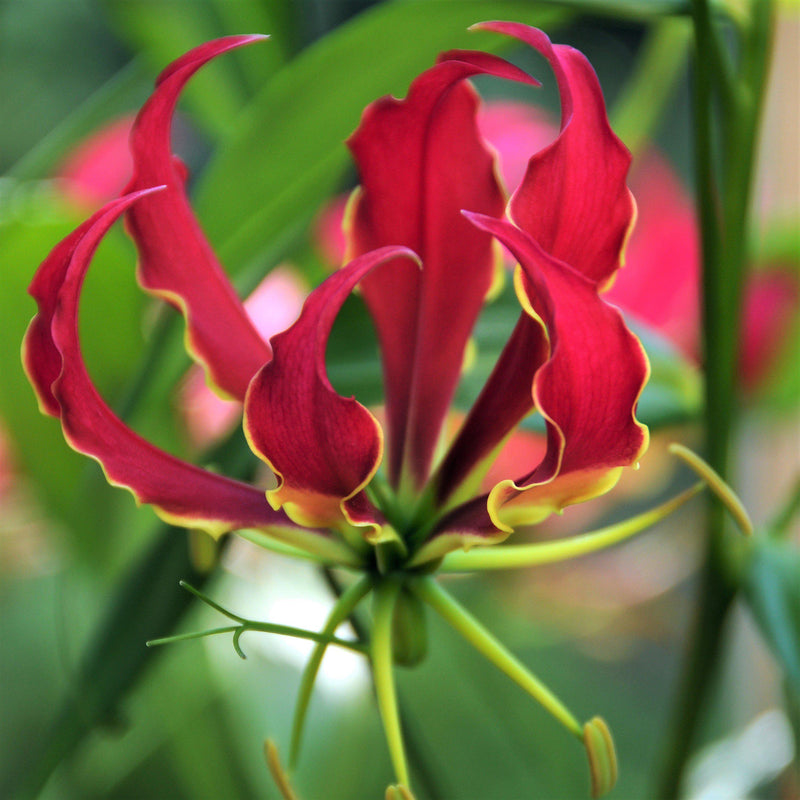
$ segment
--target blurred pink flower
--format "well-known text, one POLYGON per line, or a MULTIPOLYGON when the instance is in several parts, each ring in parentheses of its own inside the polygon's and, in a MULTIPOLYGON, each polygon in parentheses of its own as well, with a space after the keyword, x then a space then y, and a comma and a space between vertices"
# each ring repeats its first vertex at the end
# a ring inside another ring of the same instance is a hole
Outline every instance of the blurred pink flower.
POLYGON ((63 193, 69 202, 82 207, 96 207, 107 202, 120 194, 131 178, 133 163, 129 148, 129 137, 135 116, 127 115, 107 123, 81 141, 66 157, 56 171, 56 177, 61 180, 63 193))
MULTIPOLYGON (((207 386, 202 367, 194 366, 187 375, 180 392, 180 404, 183 418, 192 444, 204 447, 230 432, 241 419, 242 405, 239 401, 222 399, 207 386)), ((297 272, 289 266, 283 265, 272 270, 245 301, 244 306, 257 331, 266 340, 290 326, 298 316, 308 291, 307 287, 297 272)))

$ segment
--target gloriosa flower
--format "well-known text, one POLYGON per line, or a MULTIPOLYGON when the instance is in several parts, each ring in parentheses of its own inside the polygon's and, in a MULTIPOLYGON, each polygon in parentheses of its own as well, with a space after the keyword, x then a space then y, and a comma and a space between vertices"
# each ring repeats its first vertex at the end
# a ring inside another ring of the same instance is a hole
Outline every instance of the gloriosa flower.
POLYGON ((243 529, 260 531, 260 541, 359 573, 336 603, 304 677, 293 739, 293 761, 316 669, 337 627, 369 593, 376 597, 369 645, 377 693, 398 783, 409 785, 392 679, 392 662, 412 663, 421 656, 421 601, 431 606, 562 721, 588 748, 595 794, 614 783, 615 767, 610 735, 599 717, 584 726, 436 582, 430 573, 538 563, 584 552, 634 532, 656 518, 629 520, 627 528, 562 543, 496 547, 516 529, 611 489, 624 467, 634 465, 647 447, 647 429, 635 419, 636 403, 649 371, 643 349, 602 293, 614 280, 635 215, 635 204, 625 182, 631 156, 610 129, 598 80, 583 54, 519 23, 489 22, 477 27, 519 39, 546 57, 556 77, 562 105, 560 132, 552 143, 534 154, 508 202, 493 157, 475 122, 479 99, 468 78, 484 74, 536 86, 535 79, 500 57, 472 51, 447 51, 411 84, 406 99, 383 98, 370 105, 349 142, 362 182, 347 208, 347 262, 310 294, 296 322, 268 342, 257 332, 193 216, 185 191, 186 170, 170 151, 171 118, 181 90, 195 71, 215 56, 263 37, 235 36, 201 45, 167 67, 137 119, 130 139, 135 173, 124 195, 110 202, 57 246, 41 266, 29 289, 40 307, 24 341, 24 362, 44 412, 59 418, 69 444, 100 462, 110 483, 128 488, 139 502, 151 504, 165 520, 216 535, 243 529), (251 448, 274 472, 278 485, 266 490, 204 470, 163 452, 126 427, 97 394, 84 364, 77 333, 80 288, 94 251, 108 229, 123 213, 139 254, 138 277, 144 289, 174 305, 185 317, 188 350, 220 393, 244 403, 244 429, 251 448), (385 424, 356 400, 337 395, 327 378, 324 351, 335 319, 346 297, 358 286, 377 329, 385 376, 385 424), (496 277, 501 244, 518 264, 514 278, 520 317, 485 386, 454 437, 446 424, 473 327, 496 277), (518 464, 482 494, 481 483, 508 436, 534 411, 544 419, 547 445, 539 462, 518 464))

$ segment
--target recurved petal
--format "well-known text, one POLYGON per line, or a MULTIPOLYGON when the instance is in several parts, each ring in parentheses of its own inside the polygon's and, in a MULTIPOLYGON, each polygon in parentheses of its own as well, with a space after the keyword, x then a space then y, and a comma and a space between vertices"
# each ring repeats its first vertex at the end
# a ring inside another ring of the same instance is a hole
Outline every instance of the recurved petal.
POLYGON ((455 50, 442 56, 439 63, 416 78, 404 100, 386 96, 366 108, 360 126, 348 142, 361 176, 361 189, 352 206, 347 233, 349 256, 394 243, 411 247, 422 259, 422 272, 385 267, 363 281, 363 294, 375 322, 381 346, 385 376, 390 478, 396 484, 404 471, 417 485, 424 481, 462 365, 464 348, 492 280, 494 263, 491 238, 462 219, 462 208, 500 215, 505 201, 496 177, 493 159, 476 125, 477 95, 463 79, 482 73, 533 83, 528 75, 497 57, 455 50))
POLYGON ((270 358, 270 348, 255 329, 205 237, 190 207, 185 191, 186 169, 172 154, 170 140, 172 116, 182 89, 192 75, 209 60, 232 49, 265 38, 260 36, 234 36, 206 43, 190 51, 170 65, 158 78, 155 90, 138 115, 131 137, 134 172, 128 191, 164 184, 167 189, 134 205, 128 213, 127 226, 136 243, 139 254, 138 275, 143 287, 180 308, 186 319, 188 350, 205 368, 212 383, 227 395, 243 400, 251 376, 270 358))
POLYGON ((60 419, 67 440, 73 448, 98 460, 110 483, 128 488, 140 503, 152 504, 164 519, 177 524, 205 529, 214 535, 241 527, 255 527, 267 530, 280 537, 296 527, 285 515, 274 511, 268 506, 260 489, 215 475, 178 459, 149 444, 119 420, 100 397, 89 376, 81 353, 78 331, 78 309, 81 287, 94 251, 110 226, 130 205, 147 195, 148 191, 140 191, 112 201, 58 245, 40 267, 29 289, 40 309, 28 329, 23 346, 24 365, 39 398, 42 410, 60 419))
MULTIPOLYGON (((379 466, 383 450, 383 435, 379 424, 370 412, 353 398, 339 396, 329 382, 325 367, 326 346, 335 318, 348 295, 367 274, 379 266, 393 260, 416 258, 407 248, 387 247, 360 256, 333 274, 309 295, 297 321, 289 328, 272 339, 273 357, 253 378, 245 400, 245 432, 252 448, 278 476, 279 486, 266 494, 273 508, 283 508, 289 516, 300 524, 336 528, 348 523, 378 528, 383 520, 361 494, 379 466)), ((417 267, 400 263, 392 267, 417 267)))
POLYGON ((476 507, 470 507, 465 518, 456 508, 449 521, 451 531, 473 525, 477 536, 497 530, 509 531, 518 525, 535 523, 568 504, 586 500, 612 488, 622 467, 635 464, 647 446, 648 430, 635 419, 635 407, 650 370, 639 341, 626 327, 620 313, 598 296, 596 284, 549 255, 529 236, 506 221, 470 214, 472 221, 498 238, 522 266, 516 283, 525 312, 546 331, 549 349, 542 360, 542 351, 512 343, 501 356, 500 366, 493 374, 454 445, 462 462, 477 464, 489 451, 492 439, 478 435, 483 426, 495 431, 494 412, 506 404, 523 409, 526 399, 524 382, 510 380, 507 373, 529 375, 534 364, 532 385, 527 386, 535 407, 545 419, 547 430, 547 450, 539 465, 520 466, 518 472, 499 482, 488 495, 485 515, 476 507), (482 449, 470 451, 470 438, 483 445, 482 449))
POLYGON ((631 159, 630 153, 612 131, 608 121, 602 92, 595 73, 585 56, 569 46, 552 44, 544 32, 518 23, 488 22, 475 27, 505 34, 525 42, 547 58, 555 74, 561 99, 561 132, 554 142, 531 158, 524 179, 511 198, 508 210, 514 222, 533 237, 547 253, 567 263, 593 281, 605 286, 622 263, 624 246, 635 219, 635 204, 625 182, 631 159))

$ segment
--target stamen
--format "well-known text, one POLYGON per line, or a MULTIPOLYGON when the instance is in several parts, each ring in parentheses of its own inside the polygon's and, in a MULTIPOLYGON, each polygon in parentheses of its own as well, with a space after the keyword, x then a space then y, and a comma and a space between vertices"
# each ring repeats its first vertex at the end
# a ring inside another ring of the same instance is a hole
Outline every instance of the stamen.
MULTIPOLYGON (((321 563, 348 567, 357 569, 363 566, 363 559, 358 551, 345 542, 313 532, 300 530, 292 533, 290 542, 269 533, 251 529, 236 531, 238 535, 265 549, 288 555, 321 563)), ((357 543, 363 548, 363 540, 357 543)))
POLYGON ((641 532, 665 518, 701 491, 706 484, 701 482, 654 508, 621 522, 580 535, 557 541, 519 545, 501 545, 474 549, 467 552, 459 551, 450 553, 445 556, 440 568, 441 572, 453 572, 528 567, 561 561, 591 553, 620 542, 641 532))
POLYGON ((597 798, 609 792, 615 784, 618 776, 618 769, 616 755, 612 737, 604 720, 599 717, 595 717, 584 725, 583 733, 584 743, 588 754, 591 777, 591 791, 592 797, 597 798))
POLYGON ((711 490, 723 504, 731 515, 742 533, 748 536, 753 534, 753 525, 744 506, 739 498, 733 490, 724 480, 705 460, 688 448, 678 443, 671 443, 667 449, 686 463, 697 475, 703 479, 711 490))
POLYGON ((406 786, 401 784, 397 785, 391 785, 386 789, 385 800, 415 800, 415 796, 413 794, 406 786))
POLYGON ((274 781, 284 800, 299 800, 298 796, 294 792, 290 784, 288 775, 281 765, 275 743, 270 738, 264 742, 264 751, 268 767, 274 781))
POLYGON ((481 624, 459 604, 432 578, 422 578, 409 583, 409 588, 437 612, 484 656, 508 676, 536 700, 574 735, 580 740, 583 736, 583 731, 578 721, 553 693, 542 683, 481 624))

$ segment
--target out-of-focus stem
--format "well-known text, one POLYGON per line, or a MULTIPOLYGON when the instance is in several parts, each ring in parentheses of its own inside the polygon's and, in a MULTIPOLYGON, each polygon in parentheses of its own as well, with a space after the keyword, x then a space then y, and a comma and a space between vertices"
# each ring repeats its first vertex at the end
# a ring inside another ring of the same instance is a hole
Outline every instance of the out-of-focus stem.
MULTIPOLYGON (((768 55, 771 9, 771 0, 751 2, 752 20, 742 31, 742 57, 738 73, 734 73, 713 19, 709 0, 692 0, 696 47, 694 99, 696 192, 703 254, 703 323, 706 372, 705 409, 707 459, 712 468, 726 481, 732 424, 735 410, 735 379, 738 354, 740 308, 747 255, 746 242, 755 145, 768 55), (714 130, 715 111, 721 111, 719 130, 714 130)), ((725 620, 738 589, 727 571, 724 507, 714 500, 708 510, 706 557, 702 568, 696 612, 687 655, 666 740, 658 796, 664 800, 677 798, 698 725, 717 671, 723 645, 725 620)))

